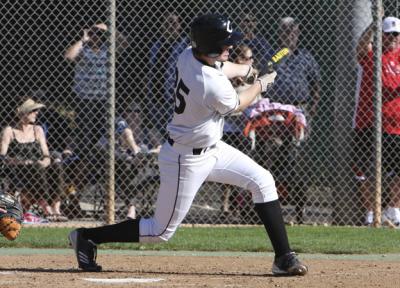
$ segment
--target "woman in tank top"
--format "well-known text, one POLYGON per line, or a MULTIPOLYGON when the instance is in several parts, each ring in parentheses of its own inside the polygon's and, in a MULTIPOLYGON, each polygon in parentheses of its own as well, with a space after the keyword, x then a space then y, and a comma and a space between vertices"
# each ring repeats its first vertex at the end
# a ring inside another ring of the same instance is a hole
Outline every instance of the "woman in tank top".
POLYGON ((35 124, 39 111, 44 105, 29 98, 22 103, 17 110, 17 116, 18 120, 15 126, 7 126, 3 131, 1 142, 1 149, 0 156, 9 168, 9 172, 10 190, 14 193, 19 191, 21 198, 21 205, 26 213, 32 204, 37 203, 43 210, 46 216, 54 214, 52 207, 48 205, 47 200, 46 174, 45 169, 49 166, 51 161, 44 131, 41 126, 35 124))

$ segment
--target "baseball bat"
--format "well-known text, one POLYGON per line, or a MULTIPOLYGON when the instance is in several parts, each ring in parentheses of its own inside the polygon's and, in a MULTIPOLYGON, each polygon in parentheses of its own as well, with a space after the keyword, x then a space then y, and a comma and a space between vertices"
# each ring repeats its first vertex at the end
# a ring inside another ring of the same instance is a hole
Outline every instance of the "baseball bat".
POLYGON ((270 61, 268 61, 267 66, 267 73, 272 73, 274 70, 274 66, 277 64, 289 55, 289 49, 285 47, 279 50, 272 56, 270 61))

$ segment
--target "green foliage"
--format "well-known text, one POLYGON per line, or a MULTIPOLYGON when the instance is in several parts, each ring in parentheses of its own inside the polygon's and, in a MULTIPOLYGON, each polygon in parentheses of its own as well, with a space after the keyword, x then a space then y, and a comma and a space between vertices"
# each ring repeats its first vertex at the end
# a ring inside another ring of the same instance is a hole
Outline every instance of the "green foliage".
MULTIPOLYGON (((301 253, 350 254, 365 254, 398 253, 400 245, 400 230, 383 228, 379 229, 362 227, 331 227, 296 226, 287 228, 292 249, 301 253)), ((263 227, 199 227, 193 228, 181 227, 169 242, 160 244, 137 243, 133 244, 122 243, 102 244, 101 249, 162 250, 175 251, 179 250, 194 251, 228 251, 255 252, 272 251, 271 245, 263 227)), ((44 228, 24 227, 20 236, 16 241, 9 241, 4 238, 0 238, 0 247, 57 248, 69 248, 67 237, 72 228, 44 228)))

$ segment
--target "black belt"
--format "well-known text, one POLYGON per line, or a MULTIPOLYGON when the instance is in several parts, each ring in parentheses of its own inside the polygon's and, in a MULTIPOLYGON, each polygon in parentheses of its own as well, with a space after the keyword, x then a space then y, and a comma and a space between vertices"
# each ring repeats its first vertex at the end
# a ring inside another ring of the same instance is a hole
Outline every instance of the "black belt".
MULTIPOLYGON (((216 144, 214 144, 208 147, 200 148, 193 148, 192 151, 193 155, 199 155, 206 151, 206 150, 211 149, 216 147, 216 144)), ((174 140, 169 137, 168 136, 167 142, 168 140, 168 142, 172 147, 174 144, 174 140)))

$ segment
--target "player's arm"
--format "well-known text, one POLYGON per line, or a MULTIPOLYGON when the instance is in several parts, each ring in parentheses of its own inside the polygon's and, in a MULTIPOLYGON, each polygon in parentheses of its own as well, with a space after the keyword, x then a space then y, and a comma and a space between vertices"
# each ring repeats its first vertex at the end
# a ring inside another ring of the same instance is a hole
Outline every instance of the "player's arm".
POLYGON ((253 74, 254 68, 253 70, 252 66, 242 64, 238 64, 227 61, 223 63, 222 70, 223 72, 229 79, 237 77, 243 77, 245 78, 253 74))
POLYGON ((261 92, 261 86, 258 81, 257 81, 247 89, 239 93, 239 104, 236 110, 237 111, 242 111, 246 109, 254 100, 261 92))
POLYGON ((237 111, 242 111, 248 107, 255 99, 261 92, 263 92, 267 91, 268 87, 273 84, 275 78, 277 74, 276 72, 271 72, 273 73, 266 74, 258 78, 253 85, 252 85, 247 89, 243 91, 238 95, 239 97, 239 104, 236 110, 237 111))

